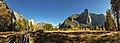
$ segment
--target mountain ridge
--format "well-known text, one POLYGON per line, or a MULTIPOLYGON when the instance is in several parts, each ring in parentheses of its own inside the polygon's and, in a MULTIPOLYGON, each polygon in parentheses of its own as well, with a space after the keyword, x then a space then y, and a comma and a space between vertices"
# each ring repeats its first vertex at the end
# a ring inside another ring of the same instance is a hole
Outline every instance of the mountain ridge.
POLYGON ((79 27, 92 26, 103 26, 105 21, 105 15, 103 14, 90 13, 88 10, 89 9, 85 9, 83 13, 79 14, 74 14, 65 19, 65 21, 61 24, 59 28, 72 28, 79 27), (100 22, 100 20, 101 20, 101 21, 100 22))

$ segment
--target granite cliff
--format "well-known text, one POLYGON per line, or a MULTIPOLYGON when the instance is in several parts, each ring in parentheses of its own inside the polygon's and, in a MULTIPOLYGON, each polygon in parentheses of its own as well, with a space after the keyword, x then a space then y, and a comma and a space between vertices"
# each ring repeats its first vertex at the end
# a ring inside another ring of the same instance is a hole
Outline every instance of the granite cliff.
POLYGON ((74 14, 65 19, 65 21, 61 24, 59 28, 71 28, 80 27, 83 26, 81 27, 90 26, 100 26, 104 25, 105 19, 105 18, 104 14, 100 14, 90 13, 88 9, 85 9, 83 13, 79 14, 74 14))

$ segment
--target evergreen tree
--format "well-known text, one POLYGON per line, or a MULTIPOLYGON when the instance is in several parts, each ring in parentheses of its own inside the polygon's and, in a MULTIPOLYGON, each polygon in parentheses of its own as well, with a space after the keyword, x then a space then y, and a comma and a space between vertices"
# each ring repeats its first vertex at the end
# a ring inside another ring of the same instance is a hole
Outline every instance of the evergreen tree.
POLYGON ((117 23, 117 28, 120 32, 120 25, 119 21, 120 11, 119 13, 120 9, 120 0, 111 0, 111 4, 110 2, 111 6, 111 8, 114 13, 115 17, 116 15, 117 23))
POLYGON ((106 12, 107 16, 106 14, 106 20, 105 24, 106 30, 107 30, 111 31, 112 29, 112 31, 117 29, 115 29, 116 26, 114 25, 116 25, 111 15, 111 11, 108 9, 106 12))

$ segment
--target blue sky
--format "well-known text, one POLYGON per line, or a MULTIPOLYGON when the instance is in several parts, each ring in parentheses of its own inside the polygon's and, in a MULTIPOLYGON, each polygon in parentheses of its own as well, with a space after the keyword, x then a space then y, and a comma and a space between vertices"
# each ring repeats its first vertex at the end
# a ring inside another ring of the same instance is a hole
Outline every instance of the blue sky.
POLYGON ((86 7, 89 11, 90 12, 96 13, 98 14, 100 13, 105 14, 106 10, 109 9, 110 9, 110 2, 109 4, 110 0, 4 0, 7 4, 10 9, 12 9, 12 10, 17 12, 21 14, 27 19, 30 20, 28 19, 33 19, 37 22, 43 22, 52 23, 54 25, 58 25, 59 23, 63 23, 65 19, 69 16, 73 14, 81 14, 84 10, 86 7))

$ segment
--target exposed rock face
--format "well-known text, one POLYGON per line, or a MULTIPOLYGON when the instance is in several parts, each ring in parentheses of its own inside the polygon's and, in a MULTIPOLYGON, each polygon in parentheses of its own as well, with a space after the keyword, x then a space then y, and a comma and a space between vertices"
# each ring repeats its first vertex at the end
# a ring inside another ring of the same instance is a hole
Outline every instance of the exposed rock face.
POLYGON ((14 30, 14 25, 15 21, 19 19, 23 19, 24 17, 15 12, 8 8, 7 4, 2 0, 0 0, 0 31, 7 31, 11 30, 9 31, 14 30))
POLYGON ((20 14, 16 13, 18 12, 13 11, 13 16, 15 21, 16 19, 16 21, 20 19, 21 20, 25 18, 20 14))
POLYGON ((0 15, 9 15, 13 18, 12 19, 16 21, 16 20, 20 19, 20 20, 24 18, 22 15, 16 12, 11 10, 12 9, 9 9, 6 3, 2 0, 0 0, 0 8, 1 12, 0 10, 0 15))
POLYGON ((0 0, 0 14, 1 16, 6 15, 10 15, 14 21, 18 20, 19 18, 20 20, 24 18, 24 17, 16 12, 11 10, 11 8, 10 10, 5 2, 2 1, 4 0, 0 0))
POLYGON ((104 25, 105 20, 105 16, 102 14, 98 14, 90 13, 92 19, 92 23, 90 23, 94 26, 97 26, 104 25))
POLYGON ((89 13, 88 9, 84 9, 86 10, 84 12, 80 14, 76 14, 72 15, 65 20, 62 25, 61 24, 59 28, 73 28, 83 26, 83 27, 86 26, 93 26, 104 25, 105 20, 105 16, 102 14, 89 13))
POLYGON ((86 24, 91 25, 92 20, 90 15, 87 8, 86 10, 85 8, 85 10, 78 18, 80 24, 86 24))
POLYGON ((12 30, 13 26, 12 17, 13 19, 12 15, 13 13, 12 12, 8 7, 5 2, 1 1, 0 2, 0 31, 12 30))
POLYGON ((29 22, 29 26, 31 21, 32 23, 32 25, 36 25, 35 21, 33 20, 35 19, 30 19, 29 22))
POLYGON ((77 26, 79 26, 79 21, 78 23, 77 18, 81 15, 77 14, 75 14, 71 16, 66 19, 63 24, 61 24, 59 28, 73 28, 77 26))

